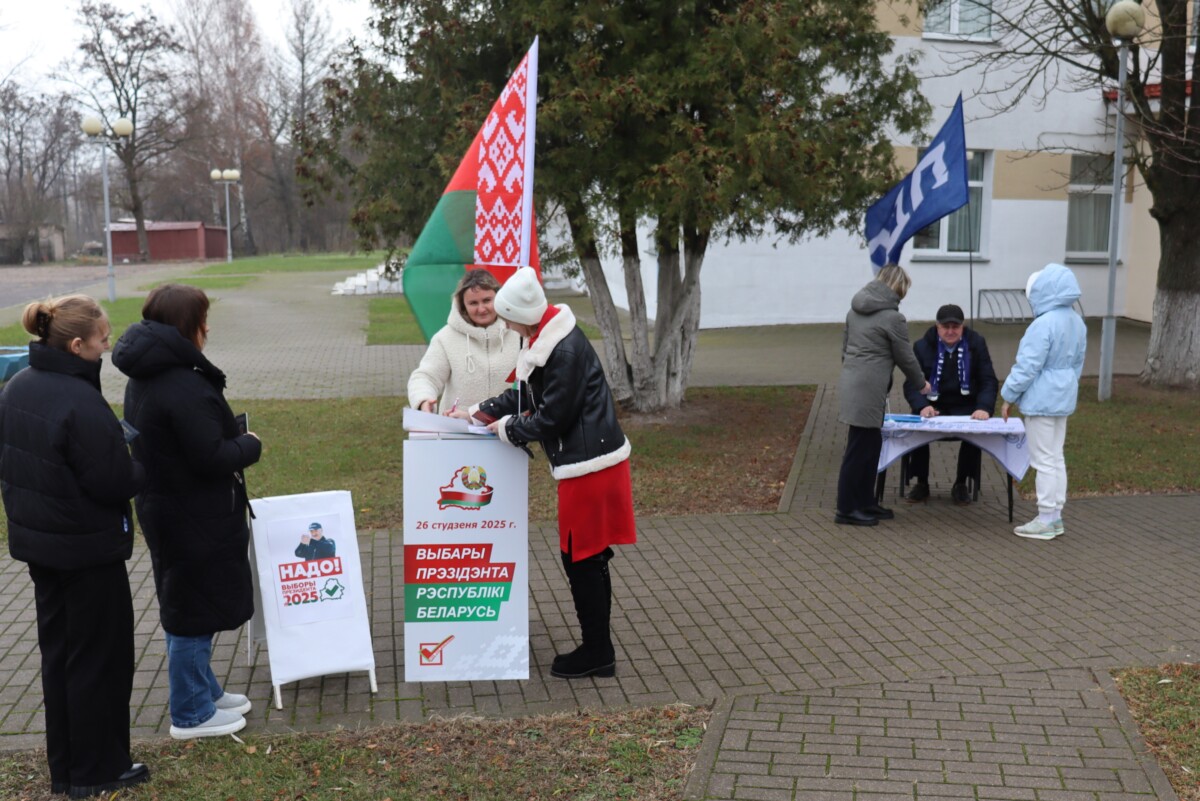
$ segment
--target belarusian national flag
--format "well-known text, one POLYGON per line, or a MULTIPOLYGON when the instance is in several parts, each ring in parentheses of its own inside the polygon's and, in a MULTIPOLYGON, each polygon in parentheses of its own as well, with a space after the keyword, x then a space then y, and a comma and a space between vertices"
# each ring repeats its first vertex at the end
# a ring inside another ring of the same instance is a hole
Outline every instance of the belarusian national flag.
POLYGON ((402 272, 403 290, 427 342, 447 321, 452 294, 465 269, 480 267, 490 270, 502 284, 520 266, 531 266, 540 273, 533 205, 534 156, 538 39, 515 70, 461 162, 408 257, 402 272))

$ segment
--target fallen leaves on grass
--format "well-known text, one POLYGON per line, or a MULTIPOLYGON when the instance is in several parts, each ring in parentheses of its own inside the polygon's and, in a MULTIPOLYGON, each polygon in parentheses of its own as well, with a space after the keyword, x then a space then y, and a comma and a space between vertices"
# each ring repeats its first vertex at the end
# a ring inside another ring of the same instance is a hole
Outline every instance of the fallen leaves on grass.
POLYGON ((1148 748, 1153 753, 1181 801, 1200 801, 1200 717, 1200 666, 1188 662, 1150 668, 1129 669, 1114 673, 1114 678, 1148 748))
MULTIPOLYGON (((679 799, 710 716, 710 709, 676 705, 664 707, 600 713, 579 712, 512 720, 496 720, 465 717, 413 725, 390 725, 357 732, 343 731, 245 739, 258 742, 246 748, 226 738, 183 744, 167 740, 135 744, 134 759, 150 764, 153 780, 121 795, 128 801, 206 801, 229 798, 268 801, 354 801, 447 799, 552 801, 556 799, 632 799, 662 801, 679 799)), ((8 754, 0 763, 0 797, 22 801, 58 801, 50 792, 44 751, 8 754)))

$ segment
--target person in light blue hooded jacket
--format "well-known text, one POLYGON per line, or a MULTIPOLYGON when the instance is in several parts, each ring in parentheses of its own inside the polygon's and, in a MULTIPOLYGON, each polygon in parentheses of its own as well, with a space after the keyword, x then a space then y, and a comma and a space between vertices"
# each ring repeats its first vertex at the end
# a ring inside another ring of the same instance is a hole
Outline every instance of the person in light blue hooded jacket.
POLYGON ((1079 381, 1086 351, 1086 326, 1072 306, 1082 293, 1076 278, 1066 266, 1052 263, 1031 275, 1026 285, 1026 293, 1035 317, 1020 341, 1016 360, 1001 390, 1003 419, 1008 420, 1010 405, 1018 405, 1024 418, 1031 465, 1035 469, 1038 517, 1014 530, 1015 535, 1031 539, 1050 540, 1065 533, 1061 514, 1066 500, 1067 480, 1064 446, 1068 418, 1076 408, 1079 381))

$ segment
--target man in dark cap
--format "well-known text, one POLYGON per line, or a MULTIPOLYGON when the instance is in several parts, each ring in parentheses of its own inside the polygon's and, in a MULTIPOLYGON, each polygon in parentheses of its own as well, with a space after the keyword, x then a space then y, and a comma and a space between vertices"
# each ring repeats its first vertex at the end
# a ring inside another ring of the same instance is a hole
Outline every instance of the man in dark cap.
POLYGON ((308 533, 302 535, 300 544, 295 550, 295 556, 308 561, 333 557, 337 554, 335 541, 324 537, 322 525, 314 521, 308 527, 308 533))
MULTIPOLYGON (((928 395, 924 395, 908 381, 904 387, 905 396, 915 413, 927 418, 940 415, 968 415, 977 420, 988 420, 995 409, 998 384, 985 338, 964 325, 963 311, 957 304, 946 304, 938 309, 935 326, 930 327, 923 337, 914 343, 913 350, 932 389, 928 395)), ((963 440, 960 447, 955 481, 950 495, 956 504, 965 505, 972 501, 966 480, 979 474, 981 454, 979 448, 963 440)), ((924 502, 929 496, 929 448, 926 444, 909 453, 909 477, 916 481, 904 498, 909 503, 924 502)))

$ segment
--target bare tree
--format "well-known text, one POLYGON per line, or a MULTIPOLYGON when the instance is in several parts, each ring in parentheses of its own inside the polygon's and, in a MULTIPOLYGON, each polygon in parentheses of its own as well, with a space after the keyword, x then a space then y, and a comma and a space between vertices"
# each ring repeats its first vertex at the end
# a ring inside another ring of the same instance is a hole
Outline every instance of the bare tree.
MULTIPOLYGON (((1187 16, 1191 0, 1147 0, 1148 24, 1131 48, 1124 112, 1132 130, 1131 143, 1117 143, 1123 161, 1136 167, 1153 199, 1150 212, 1159 227, 1161 249, 1150 343, 1141 381, 1152 385, 1200 389, 1200 224, 1200 110, 1189 100, 1194 87, 1200 87, 1200 61, 1190 54, 1196 38, 1187 16)), ((1022 102, 1046 104, 1059 92, 1080 91, 1099 93, 1102 88, 1114 88, 1119 75, 1118 45, 1107 32, 1103 16, 1111 3, 1074 0, 998 0, 992 6, 994 43, 974 46, 964 43, 946 62, 948 71, 963 74, 970 72, 986 76, 979 90, 992 109, 1001 114, 1022 102)), ((925 5, 932 9, 950 0, 930 0, 925 5)))
POLYGON ((262 181, 283 226, 282 248, 289 251, 295 247, 298 234, 307 243, 307 234, 297 230, 299 226, 295 177, 295 150, 290 137, 294 121, 293 116, 295 108, 289 80, 280 60, 276 58, 265 89, 266 93, 257 107, 253 123, 258 133, 259 140, 266 151, 267 159, 252 164, 251 169, 262 181))
MULTIPOLYGON (((288 54, 291 60, 285 74, 291 101, 291 128, 288 132, 291 156, 287 171, 290 185, 287 195, 287 202, 292 209, 297 207, 295 177, 295 170, 298 145, 312 121, 313 114, 321 107, 321 85, 329 73, 329 61, 333 51, 330 19, 327 12, 318 12, 315 0, 292 0, 287 35, 288 54)), ((311 245, 312 225, 312 211, 307 204, 298 208, 300 244, 302 250, 307 251, 311 245)))
POLYGON ((206 216, 215 223, 223 224, 222 193, 209 181, 209 175, 214 166, 229 167, 219 151, 218 126, 215 118, 216 102, 214 94, 217 78, 214 57, 215 39, 219 34, 219 0, 175 0, 171 3, 182 49, 183 78, 189 94, 198 101, 187 122, 191 135, 188 142, 173 158, 177 163, 172 165, 173 204, 183 216, 206 216), (194 200, 201 197, 207 198, 207 209, 203 212, 193 211, 194 200))
POLYGON ((108 130, 116 118, 125 117, 133 122, 134 132, 123 141, 111 138, 107 144, 117 156, 124 169, 129 193, 128 204, 136 222, 140 258, 145 261, 149 256, 143 183, 151 166, 164 155, 177 148, 184 139, 183 123, 193 102, 178 90, 173 62, 182 50, 171 29, 161 23, 148 8, 140 16, 120 11, 109 3, 84 0, 77 15, 86 33, 79 46, 78 77, 63 76, 83 90, 92 109, 99 114, 108 130))
POLYGON ((0 218, 7 224, 10 237, 16 237, 21 252, 12 254, 22 260, 43 261, 40 232, 45 224, 65 221, 65 200, 68 193, 66 178, 80 140, 78 116, 73 109, 73 100, 67 95, 52 96, 27 94, 13 82, 0 83, 0 191, 0 218))
POLYGON ((241 0, 216 0, 218 34, 214 39, 211 55, 215 80, 215 116, 218 128, 216 139, 224 155, 243 174, 243 179, 237 186, 239 225, 244 251, 251 254, 257 251, 247 200, 247 184, 253 176, 244 168, 255 144, 253 121, 262 98, 266 74, 266 62, 259 32, 252 10, 241 0))
POLYGON ((246 5, 231 0, 177 0, 173 4, 174 22, 182 48, 180 71, 187 95, 197 101, 184 123, 188 141, 160 164, 154 197, 155 206, 183 218, 224 221, 224 193, 207 179, 212 168, 239 168, 243 183, 233 191, 234 244, 241 251, 323 247, 327 216, 346 211, 332 201, 313 208, 302 205, 296 180, 297 130, 306 111, 320 106, 320 86, 332 48, 329 17, 314 0, 295 0, 288 14, 278 21, 285 33, 286 45, 278 50, 262 43, 257 24, 246 5))

